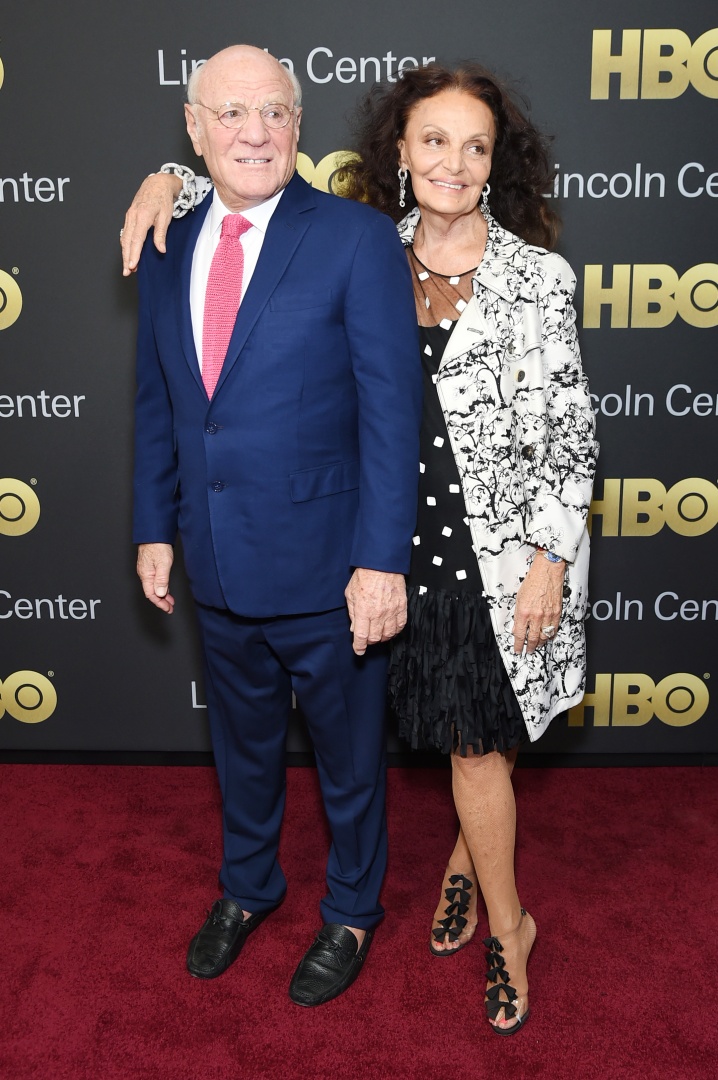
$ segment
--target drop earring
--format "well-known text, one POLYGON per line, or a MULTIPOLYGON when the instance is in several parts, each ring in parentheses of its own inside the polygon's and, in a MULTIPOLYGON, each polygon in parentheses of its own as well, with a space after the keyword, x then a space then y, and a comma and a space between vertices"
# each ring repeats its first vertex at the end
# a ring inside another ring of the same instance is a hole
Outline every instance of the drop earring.
POLYGON ((486 218, 490 212, 489 208, 488 199, 491 189, 489 184, 487 181, 482 191, 480 207, 482 213, 486 218))
POLYGON ((406 180, 408 176, 408 171, 400 166, 398 171, 399 183, 399 204, 400 208, 405 208, 406 180))

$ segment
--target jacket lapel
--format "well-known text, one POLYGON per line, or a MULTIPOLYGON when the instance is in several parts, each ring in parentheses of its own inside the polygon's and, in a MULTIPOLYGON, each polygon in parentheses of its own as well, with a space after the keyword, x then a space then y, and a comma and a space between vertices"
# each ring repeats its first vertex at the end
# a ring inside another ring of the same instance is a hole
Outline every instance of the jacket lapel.
POLYGON ((456 357, 461 355, 491 339, 492 335, 491 328, 481 309, 477 296, 473 296, 459 318, 452 332, 439 365, 439 370, 456 357))
MULTIPOLYGON (((512 305, 519 297, 526 270, 526 258, 523 241, 506 231, 490 218, 485 254, 472 280, 489 293, 488 303, 479 301, 474 284, 474 294, 457 322, 440 362, 440 368, 455 358, 475 348, 481 348, 492 342, 496 344, 500 339, 501 331, 492 316, 491 296, 496 297, 512 305)), ((505 331, 510 324, 505 322, 505 313, 503 317, 505 331)))
POLYGON ((195 380, 206 397, 206 393, 202 380, 194 339, 190 303, 190 284, 193 256, 199 233, 213 200, 213 195, 205 199, 192 213, 185 233, 183 245, 178 249, 175 295, 176 310, 182 346, 187 363, 195 380))
POLYGON ((251 280, 241 304, 224 363, 214 395, 220 392, 230 372, 240 359, 241 353, 249 335, 277 286, 310 224, 311 215, 304 212, 315 209, 316 199, 311 188, 296 172, 285 190, 270 220, 263 242, 259 259, 251 280))

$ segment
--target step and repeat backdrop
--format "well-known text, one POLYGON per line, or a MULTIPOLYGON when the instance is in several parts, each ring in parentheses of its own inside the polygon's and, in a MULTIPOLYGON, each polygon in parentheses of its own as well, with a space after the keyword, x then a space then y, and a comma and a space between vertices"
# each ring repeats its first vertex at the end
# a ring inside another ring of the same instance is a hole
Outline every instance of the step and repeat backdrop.
MULTIPOLYGON (((202 751, 210 747, 192 603, 179 571, 175 573, 176 614, 168 619, 142 599, 130 539, 130 485, 136 284, 121 277, 117 238, 125 209, 141 179, 165 161, 194 162, 181 110, 188 73, 215 51, 240 40, 267 48, 296 72, 305 89, 301 171, 316 187, 330 189, 338 155, 350 146, 348 114, 376 79, 393 79, 406 66, 471 58, 507 77, 530 101, 532 117, 553 139, 557 178, 548 196, 565 219, 560 249, 576 270, 580 335, 603 449, 590 518, 593 550, 587 695, 582 706, 559 718, 531 753, 666 755, 718 753, 718 575, 716 571, 718 496, 716 327, 718 323, 718 23, 714 3, 625 0, 567 6, 559 0, 461 0, 446 6, 427 0, 245 4, 218 0, 139 3, 27 0, 4 12, 0 26, 0 221, 0 751, 202 751)), ((290 751, 307 746, 300 722, 291 732, 290 751)))

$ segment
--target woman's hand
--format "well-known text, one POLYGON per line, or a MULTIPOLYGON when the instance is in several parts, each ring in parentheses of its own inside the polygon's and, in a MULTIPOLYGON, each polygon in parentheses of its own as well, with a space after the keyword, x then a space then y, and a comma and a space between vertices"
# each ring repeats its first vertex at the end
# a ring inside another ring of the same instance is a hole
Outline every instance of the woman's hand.
POLYGON ((174 174, 157 173, 147 177, 136 194, 130 207, 126 214, 123 228, 120 235, 123 263, 123 276, 128 276, 137 269, 142 247, 149 230, 154 225, 154 244, 158 251, 165 253, 165 242, 167 230, 171 221, 174 201, 182 188, 182 180, 174 174))
POLYGON ((518 591, 513 629, 514 643, 514 652, 520 653, 526 645, 526 651, 531 653, 538 647, 546 644, 554 635, 559 626, 562 609, 563 585, 566 565, 564 561, 554 563, 545 558, 541 552, 537 552, 529 571, 518 591), (553 627, 553 632, 544 633, 542 628, 553 627))

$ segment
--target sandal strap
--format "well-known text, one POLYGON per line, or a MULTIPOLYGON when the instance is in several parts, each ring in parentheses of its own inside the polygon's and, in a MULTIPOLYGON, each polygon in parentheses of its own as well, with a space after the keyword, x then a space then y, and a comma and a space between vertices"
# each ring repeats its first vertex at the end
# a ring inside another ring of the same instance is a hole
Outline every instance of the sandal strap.
POLYGON ((453 914, 455 910, 461 915, 465 915, 470 902, 470 891, 472 887, 472 883, 462 875, 451 875, 449 879, 450 886, 444 890, 444 895, 448 905, 445 911, 447 915, 453 914))
POLYGON ((455 914, 439 921, 439 926, 432 929, 436 941, 440 941, 448 933, 450 941, 455 941, 460 935, 467 924, 467 919, 460 915, 455 914))
POLYGON ((438 927, 433 927, 431 931, 437 943, 445 944, 445 940, 448 934, 449 943, 458 940, 461 932, 458 928, 445 928, 440 926, 438 927))
POLYGON ((512 1003, 519 997, 512 986, 502 987, 497 986, 489 989, 486 994, 485 1007, 487 1016, 492 1019, 496 1019, 499 1012, 504 1009, 504 1019, 511 1019, 517 1014, 517 1007, 512 1003), (504 1000, 499 996, 503 991, 507 996, 507 1000, 504 1000))
POLYGON ((439 926, 432 928, 432 933, 437 943, 444 943, 448 934, 449 942, 456 942, 469 921, 465 918, 468 911, 470 900, 470 891, 474 884, 462 874, 451 874, 448 879, 450 886, 443 891, 448 906, 444 909, 446 918, 439 920, 439 926))
POLYGON ((448 916, 456 914, 463 916, 468 909, 468 905, 455 900, 445 910, 446 915, 448 916))
MULTIPOLYGON (((489 967, 486 976, 487 980, 495 985, 486 990, 484 1003, 487 1016, 491 1019, 496 1020, 499 1012, 504 1009, 504 1019, 510 1019, 517 1015, 517 1007, 513 1003, 519 996, 516 990, 510 983, 510 975, 507 970, 503 955, 504 948, 499 938, 494 935, 482 940, 487 950, 486 957, 489 967)), ((525 917, 526 911, 521 907, 521 918, 525 917)))
POLYGON ((468 908, 469 900, 469 893, 465 890, 456 886, 455 888, 447 888, 445 891, 445 899, 451 903, 457 903, 468 908))
POLYGON ((462 889, 468 892, 472 889, 473 883, 464 876, 460 874, 450 876, 449 881, 452 886, 460 885, 462 889))

